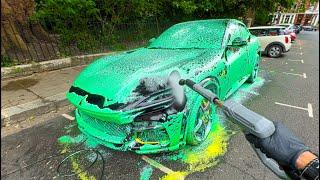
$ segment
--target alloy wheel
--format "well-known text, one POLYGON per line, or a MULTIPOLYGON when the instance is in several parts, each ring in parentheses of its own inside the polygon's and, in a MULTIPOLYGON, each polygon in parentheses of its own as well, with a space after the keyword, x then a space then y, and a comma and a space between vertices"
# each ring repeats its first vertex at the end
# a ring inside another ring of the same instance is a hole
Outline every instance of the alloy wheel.
POLYGON ((281 48, 278 46, 272 46, 269 51, 269 55, 272 57, 278 57, 281 53, 281 48))
POLYGON ((201 142, 202 141, 207 137, 211 129, 212 121, 211 112, 212 114, 212 105, 208 100, 204 99, 201 102, 201 104, 198 110, 197 117, 197 118, 194 129, 193 130, 194 136, 197 140, 201 142))

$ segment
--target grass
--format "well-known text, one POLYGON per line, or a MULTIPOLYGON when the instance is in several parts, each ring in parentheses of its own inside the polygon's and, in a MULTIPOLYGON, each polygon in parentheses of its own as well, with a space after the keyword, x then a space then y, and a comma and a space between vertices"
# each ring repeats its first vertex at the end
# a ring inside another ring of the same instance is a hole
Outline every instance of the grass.
POLYGON ((9 57, 5 55, 1 55, 1 67, 9 67, 14 66, 18 64, 18 61, 15 60, 10 58, 11 57, 9 57))

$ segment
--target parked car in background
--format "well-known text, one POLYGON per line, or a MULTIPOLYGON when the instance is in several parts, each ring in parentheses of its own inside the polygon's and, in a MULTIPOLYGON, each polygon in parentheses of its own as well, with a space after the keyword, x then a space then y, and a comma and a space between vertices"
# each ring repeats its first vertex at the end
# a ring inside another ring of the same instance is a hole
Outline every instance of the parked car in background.
POLYGON ((291 40, 291 42, 294 42, 295 41, 297 37, 296 33, 292 32, 290 33, 289 33, 291 40))
POLYGON ((297 35, 295 34, 297 34, 301 31, 299 31, 299 27, 292 24, 279 24, 276 26, 281 26, 285 28, 283 31, 285 34, 290 35, 291 39, 292 42, 296 40, 297 35))
POLYGON ((285 31, 283 31, 287 34, 289 34, 293 32, 293 33, 297 33, 298 29, 298 27, 293 24, 278 24, 275 26, 280 26, 285 27, 285 31))
POLYGON ((284 27, 282 26, 261 26, 259 27, 252 27, 248 28, 251 33, 252 34, 258 37, 259 40, 261 45, 261 49, 262 53, 274 58, 280 57, 282 54, 289 51, 291 47, 291 36, 284 33, 284 27))
POLYGON ((303 30, 303 29, 301 24, 294 24, 298 30, 298 33, 296 34, 301 33, 299 32, 303 30))
POLYGON ((238 20, 226 19, 214 19, 212 20, 203 20, 180 23, 169 28, 158 37, 151 40, 148 46, 135 49, 103 57, 88 65, 76 78, 67 94, 68 100, 77 108, 75 112, 76 119, 79 129, 89 137, 93 137, 101 144, 113 149, 125 151, 130 150, 139 153, 157 153, 165 151, 173 151, 186 144, 197 145, 205 141, 214 124, 217 120, 216 107, 200 95, 189 90, 185 90, 186 102, 175 104, 175 100, 171 90, 167 83, 168 75, 175 70, 182 74, 184 78, 189 78, 207 88, 224 100, 231 95, 245 82, 253 83, 257 76, 260 60, 260 47, 259 40, 249 32, 246 26, 238 20))
POLYGON ((303 26, 303 28, 302 26, 303 30, 308 31, 317 31, 317 28, 314 26, 303 26))
POLYGON ((302 29, 303 28, 297 25, 293 25, 294 32, 297 34, 299 34, 302 29))

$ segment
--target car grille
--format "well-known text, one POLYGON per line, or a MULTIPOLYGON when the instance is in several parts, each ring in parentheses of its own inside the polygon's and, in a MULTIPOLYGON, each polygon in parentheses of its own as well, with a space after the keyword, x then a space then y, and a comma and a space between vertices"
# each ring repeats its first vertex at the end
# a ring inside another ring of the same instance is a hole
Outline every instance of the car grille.
POLYGON ((168 135, 165 131, 164 129, 153 129, 151 130, 145 130, 141 132, 138 136, 141 140, 146 142, 155 141, 162 142, 160 141, 165 141, 169 140, 169 136, 168 135))
POLYGON ((131 125, 129 124, 122 125, 111 122, 104 121, 87 115, 83 113, 80 115, 82 115, 85 122, 90 126, 98 130, 99 131, 104 132, 108 135, 113 136, 126 138, 130 133, 131 129, 131 125))

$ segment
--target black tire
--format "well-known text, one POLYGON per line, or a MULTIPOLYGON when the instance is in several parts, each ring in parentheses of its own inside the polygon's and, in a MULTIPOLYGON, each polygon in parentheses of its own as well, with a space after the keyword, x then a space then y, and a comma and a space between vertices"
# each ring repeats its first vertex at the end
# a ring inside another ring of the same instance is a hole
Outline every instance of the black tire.
POLYGON ((267 53, 269 57, 276 58, 280 57, 282 54, 283 53, 282 48, 281 46, 277 44, 272 44, 274 45, 271 45, 268 49, 267 53))

